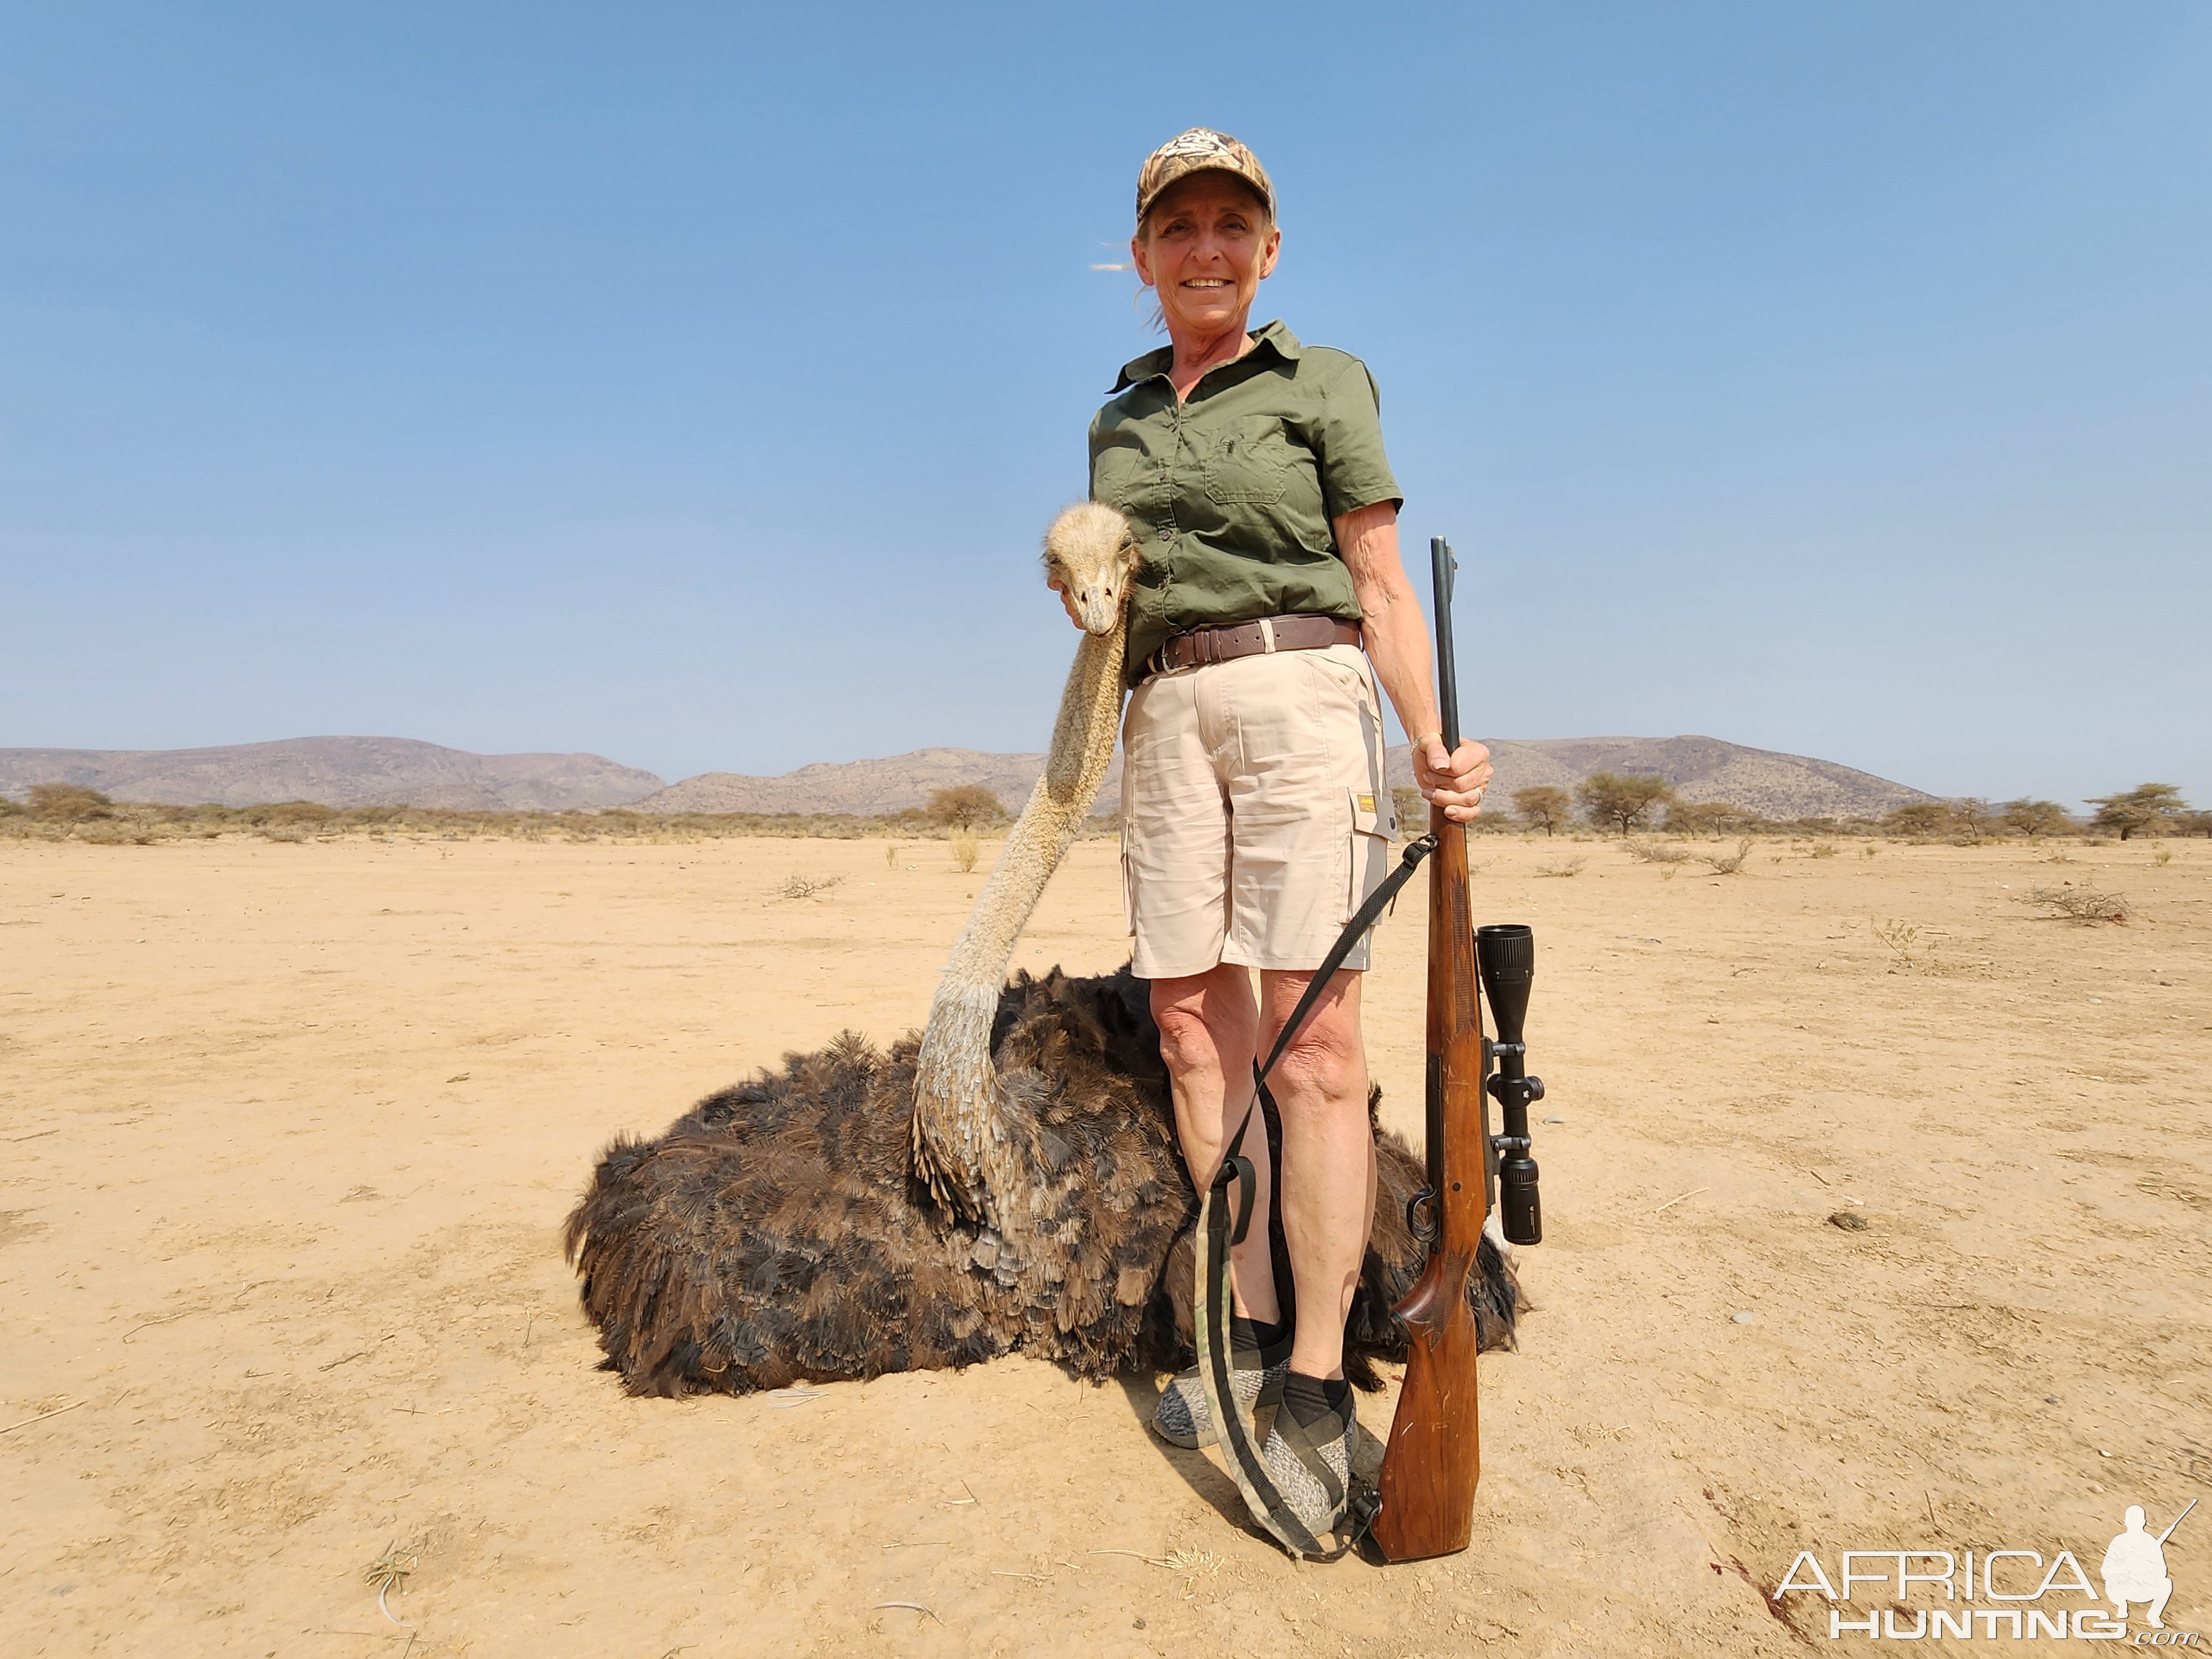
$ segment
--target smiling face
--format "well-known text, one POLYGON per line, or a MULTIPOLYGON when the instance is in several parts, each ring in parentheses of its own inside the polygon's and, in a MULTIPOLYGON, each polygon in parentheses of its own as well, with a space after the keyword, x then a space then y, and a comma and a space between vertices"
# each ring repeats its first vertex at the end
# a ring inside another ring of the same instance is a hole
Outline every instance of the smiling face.
POLYGON ((1271 223, 1256 193, 1233 175, 1215 170, 1190 173, 1160 194, 1133 240, 1132 252, 1140 278, 1153 288, 1171 336, 1213 337, 1243 326, 1261 280, 1273 272, 1279 256, 1281 233, 1271 223))

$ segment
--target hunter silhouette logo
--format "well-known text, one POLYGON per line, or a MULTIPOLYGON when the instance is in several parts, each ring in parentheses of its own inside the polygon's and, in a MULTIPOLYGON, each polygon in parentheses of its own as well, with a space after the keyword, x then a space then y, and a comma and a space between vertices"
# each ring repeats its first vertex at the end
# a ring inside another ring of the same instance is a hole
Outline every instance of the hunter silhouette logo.
POLYGON ((1841 1553, 1838 1573, 1832 1578, 1814 1551, 1800 1551, 1770 1600, 1786 1615, 1792 1594, 1812 1593, 1830 1601, 1828 1635, 1910 1640, 1929 1637, 1981 1639, 2067 1638, 2120 1641, 2130 1637, 2129 1608, 2139 1606, 2145 1629, 2134 1635, 2135 1645, 2197 1647, 2200 1638, 2195 1631, 2168 1631, 2161 1618, 2173 1589, 2164 1548, 2197 1504, 2193 1498, 2161 1533, 2150 1533, 2142 1505, 2129 1506, 2100 1564, 2102 1597, 2072 1551, 2061 1549, 2046 1565, 2041 1552, 2021 1549, 1954 1552, 1927 1549, 1853 1550, 1841 1553), (1929 1606, 1911 1607, 1916 1586, 1929 1606), (2068 1597, 2089 1605, 2067 1605, 2068 1597))
POLYGON ((2144 1509, 2130 1505, 2124 1513, 2124 1530, 2111 1540, 2100 1567, 2107 1600, 2114 1604, 2118 1619, 2125 1621, 2130 1601, 2146 1602, 2145 1620, 2153 1630, 2165 1629, 2161 1615, 2174 1587, 2165 1565, 2163 1546, 2195 1504, 2194 1499, 2164 1532, 2154 1537, 2146 1531, 2144 1509))

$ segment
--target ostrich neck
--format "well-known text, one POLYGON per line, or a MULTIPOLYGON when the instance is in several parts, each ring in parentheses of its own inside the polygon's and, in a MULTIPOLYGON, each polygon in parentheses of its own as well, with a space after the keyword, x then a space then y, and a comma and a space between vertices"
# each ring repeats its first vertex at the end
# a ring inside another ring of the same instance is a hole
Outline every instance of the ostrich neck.
POLYGON ((948 963, 933 1005, 917 1063, 914 1147, 917 1169, 937 1197, 973 1217, 997 1224, 992 1175, 1006 1147, 996 1114, 997 1095, 989 1053, 990 1029, 1013 948, 1052 875, 1086 817, 1112 762, 1120 722, 1126 611, 1107 635, 1083 637, 1064 690, 1043 774, 1013 827, 948 963))

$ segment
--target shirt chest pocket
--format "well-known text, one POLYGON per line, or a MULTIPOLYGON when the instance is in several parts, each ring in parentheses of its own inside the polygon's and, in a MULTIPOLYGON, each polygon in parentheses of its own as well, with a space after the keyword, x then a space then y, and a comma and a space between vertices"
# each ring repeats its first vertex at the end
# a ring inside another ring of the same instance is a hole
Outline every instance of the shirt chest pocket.
POLYGON ((1215 503, 1272 506, 1280 501, 1288 488, 1297 457, 1279 419, 1273 416, 1242 416, 1235 418, 1217 438, 1203 465, 1206 495, 1215 503))

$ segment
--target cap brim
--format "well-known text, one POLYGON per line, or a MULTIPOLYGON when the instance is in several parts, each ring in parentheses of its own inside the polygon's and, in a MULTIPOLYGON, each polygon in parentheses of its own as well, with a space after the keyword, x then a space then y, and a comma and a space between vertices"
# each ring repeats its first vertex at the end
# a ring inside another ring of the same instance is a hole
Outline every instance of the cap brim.
POLYGON ((1252 179, 1249 173, 1226 161, 1201 160, 1157 186, 1148 196, 1139 198, 1136 216, 1139 223, 1159 198, 1176 185, 1202 171, 1223 172, 1243 183, 1259 198, 1272 219, 1276 210, 1273 192, 1252 179))

